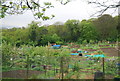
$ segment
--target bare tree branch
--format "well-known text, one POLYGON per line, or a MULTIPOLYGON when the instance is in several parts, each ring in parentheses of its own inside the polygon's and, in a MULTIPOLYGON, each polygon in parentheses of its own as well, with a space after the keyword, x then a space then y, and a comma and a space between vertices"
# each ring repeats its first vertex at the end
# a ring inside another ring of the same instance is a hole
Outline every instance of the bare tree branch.
POLYGON ((27 3, 28 8, 32 9, 32 8, 29 4, 28 0, 26 0, 26 5, 27 3))
POLYGON ((99 0, 96 0, 96 1, 90 1, 88 0, 88 4, 93 4, 96 5, 97 8, 102 8, 98 11, 95 13, 91 15, 91 17, 94 16, 94 15, 99 14, 98 16, 100 16, 103 15, 105 12, 108 11, 108 9, 115 9, 112 14, 115 13, 115 12, 119 6, 120 7, 120 5, 119 2, 115 2, 115 1, 113 1, 114 3, 113 4, 105 4, 109 2, 109 0, 106 0, 107 1, 101 2, 99 0), (114 4, 115 3, 115 4, 114 4))

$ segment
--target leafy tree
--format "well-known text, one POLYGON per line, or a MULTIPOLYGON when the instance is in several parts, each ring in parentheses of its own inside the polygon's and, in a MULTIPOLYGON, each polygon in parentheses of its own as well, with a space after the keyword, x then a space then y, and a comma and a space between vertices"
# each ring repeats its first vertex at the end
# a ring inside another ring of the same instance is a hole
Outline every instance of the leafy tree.
MULTIPOLYGON (((4 18, 6 15, 11 14, 11 15, 14 14, 22 14, 28 10, 31 10, 32 11, 35 18, 37 18, 41 19, 46 20, 50 19, 54 17, 54 15, 48 16, 45 15, 46 10, 50 8, 55 7, 50 3, 52 2, 44 2, 42 5, 41 2, 38 0, 17 0, 19 1, 11 0, 13 1, 6 0, 2 0, 1 2, 0 0, 1 11, 0 18, 4 18)), ((104 1, 103 1, 95 0, 97 1, 91 0, 86 1, 89 3, 87 4, 93 4, 98 5, 96 6, 100 8, 100 10, 94 14, 93 15, 97 14, 101 15, 106 11, 109 9, 116 9, 112 11, 116 11, 119 6, 120 6, 120 2, 118 1, 114 1, 114 0, 111 2, 110 0, 104 1)), ((55 0, 58 1, 62 4, 64 5, 73 0, 55 0)))
POLYGON ((101 40, 116 41, 119 35, 117 34, 119 33, 118 30, 120 29, 117 29, 119 21, 118 23, 119 16, 113 17, 109 15, 104 15, 98 18, 92 18, 88 20, 82 20, 80 23, 79 20, 69 20, 64 23, 64 25, 58 24, 51 25, 46 27, 47 26, 40 26, 40 25, 38 22, 34 22, 34 21, 28 25, 28 28, 21 28, 3 29, 2 32, 2 42, 4 41, 8 44, 17 45, 15 46, 20 46, 24 44, 34 45, 37 46, 41 45, 45 45, 49 42, 55 42, 61 44, 62 44, 63 40, 65 42, 69 42, 73 41, 76 42, 76 41, 80 43, 81 42, 85 40, 85 41, 89 42, 90 40, 92 41, 101 40))
POLYGON ((41 45, 47 45, 49 41, 51 43, 56 43, 62 40, 61 39, 57 34, 55 34, 51 35, 53 36, 49 35, 43 35, 41 42, 40 40, 41 45))
POLYGON ((56 41, 60 40, 60 36, 59 38, 57 34, 53 34, 52 36, 52 40, 55 41, 56 41))
MULTIPOLYGON (((22 14, 29 10, 31 11, 36 19, 40 19, 45 20, 51 19, 55 16, 54 15, 48 16, 45 15, 45 11, 46 13, 47 9, 52 8, 54 7, 51 2, 43 2, 43 4, 38 0, 16 0, 18 1, 12 0, 13 1, 7 0, 4 0, 0 1, 1 10, 0 8, 1 11, 0 14, 0 18, 4 18, 5 16, 11 14, 9 15, 18 14, 22 14)), ((57 0, 55 1, 60 1, 62 5, 63 3, 64 5, 68 3, 70 0, 57 0)))
POLYGON ((13 1, 6 0, 2 0, 1 2, 0 0, 1 9, 1 13, 0 18, 4 18, 6 15, 11 14, 11 15, 14 14, 22 14, 27 11, 29 10, 32 11, 35 18, 39 18, 40 20, 40 18, 44 20, 47 20, 54 17, 54 15, 52 15, 49 17, 45 15, 45 11, 48 9, 53 7, 53 5, 49 2, 44 2, 42 5, 41 2, 38 0, 17 0, 19 1, 11 0, 13 1))
POLYGON ((110 37, 110 32, 112 32, 116 30, 116 26, 115 21, 113 17, 107 14, 104 15, 100 17, 96 20, 94 22, 95 25, 98 32, 99 32, 101 40, 107 40, 105 39, 110 37))
POLYGON ((15 35, 16 28, 14 31, 14 27, 13 29, 6 29, 2 31, 2 35, 3 39, 2 40, 6 41, 7 44, 9 44, 9 43, 13 45, 14 45, 16 40, 15 35))
POLYGON ((115 24, 116 28, 117 32, 116 30, 117 36, 117 38, 120 39, 120 26, 119 28, 120 24, 120 21, 119 23, 120 19, 120 13, 119 15, 114 17, 115 24))
POLYGON ((73 41, 77 41, 77 39, 80 35, 80 31, 79 22, 80 24, 79 20, 69 20, 65 22, 65 25, 70 33, 69 35, 71 36, 71 40, 73 41))
POLYGON ((80 24, 81 29, 80 32, 81 30, 81 35, 79 39, 86 40, 87 40, 87 44, 88 42, 89 44, 90 40, 96 40, 97 38, 97 33, 95 28, 92 22, 86 21, 82 21, 80 24))
POLYGON ((47 28, 46 28, 42 26, 43 27, 39 27, 37 30, 37 34, 36 41, 38 46, 42 44, 40 43, 43 37, 47 35, 48 33, 48 32, 47 28))
MULTIPOLYGON (((51 19, 56 16, 53 15, 49 16, 44 15, 46 14, 44 13, 48 10, 47 9, 54 7, 51 3, 52 2, 44 2, 42 5, 41 2, 38 0, 19 0, 17 1, 13 0, 11 1, 7 0, 4 0, 0 1, 1 10, 0 13, 0 18, 3 18, 7 15, 12 14, 10 15, 17 14, 22 14, 27 11, 30 10, 33 14, 36 19, 40 19, 45 20, 51 19)), ((111 9, 114 9, 113 12, 114 13, 120 5, 120 2, 118 1, 112 0, 111 2, 110 0, 104 1, 94 0, 96 1, 92 0, 87 0, 88 4, 94 4, 98 6, 96 7, 101 9, 99 10, 94 14, 92 15, 96 15, 97 14, 99 16, 103 15, 103 12, 104 14, 107 10, 111 9)), ((62 4, 64 5, 73 0, 55 0, 58 1, 62 4)))
POLYGON ((62 39, 65 41, 69 40, 69 36, 70 38, 69 33, 67 29, 64 25, 60 25, 62 24, 58 22, 55 24, 51 25, 47 27, 48 31, 48 32, 51 36, 52 34, 56 34, 62 39), (57 25, 57 23, 58 23, 58 24, 57 25))
POLYGON ((16 41, 15 42, 16 46, 20 46, 24 44, 27 44, 29 41, 28 33, 28 29, 24 30, 26 29, 18 29, 15 31, 15 35, 16 41))
POLYGON ((37 22, 32 21, 31 24, 27 25, 29 26, 29 39, 34 42, 36 41, 37 33, 37 31, 38 27, 39 27, 37 22))

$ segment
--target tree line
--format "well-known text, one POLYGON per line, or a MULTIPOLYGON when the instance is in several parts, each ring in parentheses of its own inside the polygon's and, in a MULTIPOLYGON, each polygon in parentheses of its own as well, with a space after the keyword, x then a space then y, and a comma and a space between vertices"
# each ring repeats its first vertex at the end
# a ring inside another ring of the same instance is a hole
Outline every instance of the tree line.
POLYGON ((6 42, 8 44, 17 45, 15 46, 28 45, 32 45, 37 46, 46 45, 49 43, 47 42, 52 43, 63 44, 67 42, 76 42, 80 44, 85 43, 97 43, 99 41, 105 41, 116 42, 118 38, 118 28, 117 30, 118 22, 118 16, 112 17, 112 16, 108 14, 105 14, 97 18, 93 18, 86 20, 85 19, 81 21, 73 19, 69 20, 68 19, 65 23, 57 22, 51 25, 47 26, 39 26, 39 23, 34 21, 33 21, 26 27, 18 28, 14 28, 16 27, 9 29, 2 29, 2 42, 6 42))

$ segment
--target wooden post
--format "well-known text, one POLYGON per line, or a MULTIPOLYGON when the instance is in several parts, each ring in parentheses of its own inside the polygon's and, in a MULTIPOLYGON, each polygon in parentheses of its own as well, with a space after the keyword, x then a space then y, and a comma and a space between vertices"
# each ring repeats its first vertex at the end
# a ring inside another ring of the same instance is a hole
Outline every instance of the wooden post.
POLYGON ((44 65, 43 66, 45 71, 45 75, 46 77, 47 68, 46 67, 48 66, 44 65))
POLYGON ((63 57, 61 57, 61 65, 60 63, 61 70, 61 74, 62 76, 61 77, 62 81, 64 77, 63 66, 63 57))
POLYGON ((105 73, 104 62, 104 56, 103 58, 103 71, 104 75, 103 78, 105 78, 105 73))
POLYGON ((104 56, 103 58, 103 74, 104 72, 104 56))
POLYGON ((56 74, 56 70, 55 65, 54 63, 54 76, 56 74))
POLYGON ((62 64, 62 81, 64 77, 63 66, 63 62, 61 58, 62 64))
POLYGON ((29 67, 29 55, 27 55, 27 79, 28 79, 29 67))

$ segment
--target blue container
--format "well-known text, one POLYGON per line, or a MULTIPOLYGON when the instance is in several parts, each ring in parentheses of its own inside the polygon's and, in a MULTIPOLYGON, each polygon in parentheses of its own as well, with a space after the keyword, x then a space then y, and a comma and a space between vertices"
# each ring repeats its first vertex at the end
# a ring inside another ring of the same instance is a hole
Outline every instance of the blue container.
POLYGON ((76 51, 79 53, 83 53, 83 51, 76 51))
POLYGON ((92 55, 83 55, 87 57, 92 57, 92 55))
POLYGON ((106 57, 102 54, 97 54, 99 55, 93 55, 93 57, 106 57))
POLYGON ((79 55, 79 53, 71 53, 71 55, 79 55))
POLYGON ((120 66, 120 63, 115 64, 119 66, 120 66))
POLYGON ((53 45, 53 47, 60 47, 62 45, 53 45))
POLYGON ((58 49, 62 46, 60 45, 53 45, 52 47, 55 49, 58 49))
POLYGON ((106 57, 102 54, 103 55, 97 54, 99 55, 85 55, 83 56, 90 57, 106 57))

